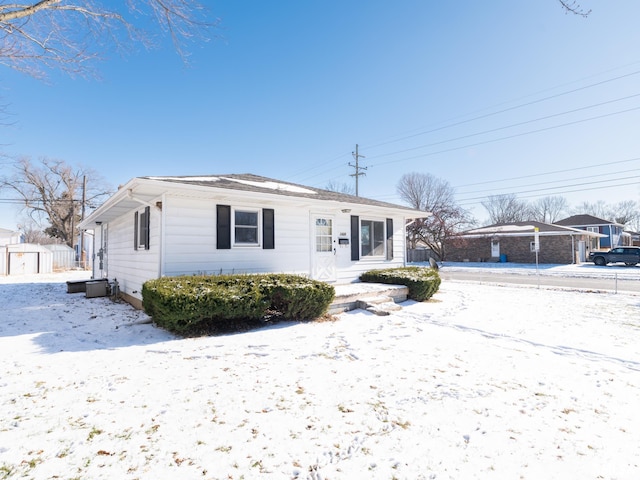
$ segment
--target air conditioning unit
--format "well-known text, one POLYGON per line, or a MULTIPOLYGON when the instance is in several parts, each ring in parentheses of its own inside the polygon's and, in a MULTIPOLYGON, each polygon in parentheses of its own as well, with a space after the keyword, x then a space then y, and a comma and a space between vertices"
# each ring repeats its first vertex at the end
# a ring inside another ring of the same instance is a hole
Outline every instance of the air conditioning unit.
POLYGON ((104 297, 108 295, 108 279, 102 279, 100 280, 90 281, 86 282, 86 298, 104 297))

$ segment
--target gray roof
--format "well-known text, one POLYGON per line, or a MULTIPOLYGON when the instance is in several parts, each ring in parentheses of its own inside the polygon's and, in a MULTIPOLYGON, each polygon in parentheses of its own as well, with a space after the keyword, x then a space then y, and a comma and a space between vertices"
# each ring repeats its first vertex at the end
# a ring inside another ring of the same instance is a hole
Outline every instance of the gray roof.
POLYGON ((611 225, 621 225, 616 223, 615 221, 612 221, 586 214, 581 214, 577 215, 574 215, 561 220, 555 222, 555 224, 559 225, 576 227, 579 226, 611 225))
POLYGON ((430 213, 409 207, 371 199, 282 181, 251 174, 227 174, 221 175, 187 176, 154 176, 133 178, 79 224, 79 228, 92 228, 96 224, 110 221, 143 204, 149 204, 167 191, 179 189, 192 193, 205 191, 218 192, 225 190, 236 192, 246 192, 254 196, 277 197, 300 198, 331 203, 339 208, 343 206, 347 209, 359 206, 388 210, 409 218, 428 217, 430 213))
POLYGON ((189 185, 195 185, 252 192, 257 192, 313 199, 391 208, 399 208, 416 212, 414 208, 347 194, 302 185, 250 174, 226 174, 222 175, 190 176, 146 177, 140 178, 189 185))

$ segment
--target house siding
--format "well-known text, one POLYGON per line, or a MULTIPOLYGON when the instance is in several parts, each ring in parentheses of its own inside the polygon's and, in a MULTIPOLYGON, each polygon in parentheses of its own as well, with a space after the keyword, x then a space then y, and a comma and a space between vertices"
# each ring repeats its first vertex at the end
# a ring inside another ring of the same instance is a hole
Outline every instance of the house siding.
MULTIPOLYGON (((340 254, 338 260, 338 283, 349 283, 358 279, 360 275, 372 269, 393 268, 405 266, 405 250, 406 242, 404 229, 405 219, 399 216, 391 216, 393 227, 393 238, 392 242, 393 254, 393 258, 387 261, 386 257, 369 259, 362 257, 357 261, 351 261, 351 249, 349 245, 337 247, 340 254)), ((339 218, 339 232, 346 232, 352 244, 359 240, 352 238, 350 220, 350 216, 344 216, 339 218)), ((386 222, 386 218, 373 215, 361 214, 360 219, 371 219, 386 222)))
POLYGON ((135 250, 133 246, 134 230, 134 211, 122 216, 109 224, 108 248, 106 269, 111 280, 117 279, 121 293, 136 299, 141 299, 142 284, 149 278, 156 278, 159 273, 161 217, 158 209, 150 208, 150 234, 149 249, 141 249, 135 250))
MULTIPOLYGON (((301 224, 307 225, 309 221, 308 212, 302 209, 283 206, 275 207, 275 226, 274 249, 262 249, 262 243, 257 246, 232 246, 226 249, 217 249, 216 238, 216 199, 203 200, 175 197, 166 197, 163 206, 165 218, 165 249, 163 274, 170 276, 198 273, 209 274, 284 272, 293 273, 309 273, 309 228, 300 229, 301 224)), ((253 202, 229 202, 233 208, 261 209, 260 205, 253 202)))

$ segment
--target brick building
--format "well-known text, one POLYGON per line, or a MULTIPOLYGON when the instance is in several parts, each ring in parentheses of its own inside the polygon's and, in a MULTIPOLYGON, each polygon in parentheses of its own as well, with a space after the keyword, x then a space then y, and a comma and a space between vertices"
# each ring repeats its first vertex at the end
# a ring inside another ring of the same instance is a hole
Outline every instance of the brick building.
POLYGON ((495 261, 505 261, 517 263, 536 263, 535 245, 536 241, 536 227, 539 247, 538 254, 538 262, 548 264, 570 264, 585 261, 587 257, 591 238, 603 236, 598 233, 572 228, 532 221, 507 224, 498 224, 466 231, 449 241, 446 246, 447 260, 456 262, 469 261, 476 262, 495 261))

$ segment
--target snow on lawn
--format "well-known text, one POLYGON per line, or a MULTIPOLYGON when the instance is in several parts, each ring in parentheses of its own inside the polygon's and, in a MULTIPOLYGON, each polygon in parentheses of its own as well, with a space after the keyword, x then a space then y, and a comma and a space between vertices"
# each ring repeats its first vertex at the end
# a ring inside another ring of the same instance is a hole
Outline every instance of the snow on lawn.
POLYGON ((640 479, 640 296, 444 282, 435 297, 426 303, 405 302, 401 311, 383 318, 360 310, 339 315, 336 322, 285 323, 253 332, 204 338, 179 339, 147 323, 145 314, 105 298, 86 299, 83 294, 67 294, 64 281, 78 273, 47 276, 0 277, 0 478, 67 479, 463 479, 640 479))

